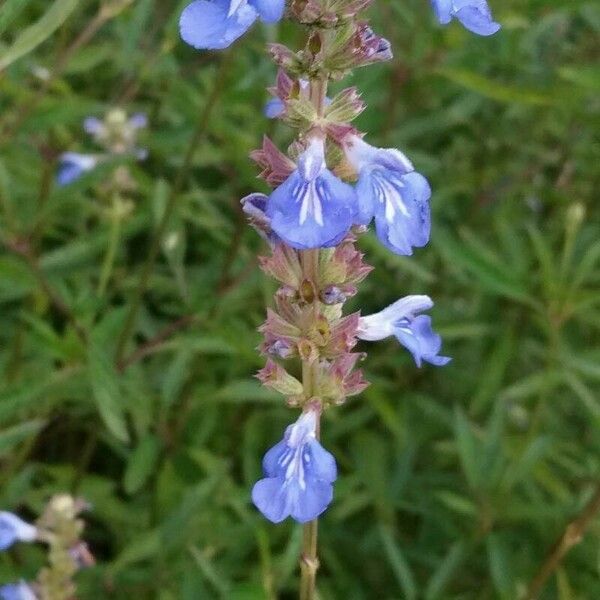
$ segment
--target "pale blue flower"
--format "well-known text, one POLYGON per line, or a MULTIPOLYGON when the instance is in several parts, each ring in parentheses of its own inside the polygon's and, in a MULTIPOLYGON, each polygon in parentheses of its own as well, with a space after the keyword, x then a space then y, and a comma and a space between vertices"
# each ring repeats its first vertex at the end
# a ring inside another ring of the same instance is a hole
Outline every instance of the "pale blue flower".
POLYGON ((0 551, 6 550, 16 542, 19 541, 30 542, 35 540, 37 536, 37 528, 27 523, 14 514, 3 510, 0 514, 0 551))
POLYGON ((393 252, 402 255, 411 255, 414 247, 424 247, 429 241, 431 225, 429 201, 431 194, 431 189, 426 179, 414 170, 413 166, 406 156, 396 149, 379 149, 370 145, 354 134, 344 138, 343 146, 349 161, 358 173, 358 181, 356 187, 358 199, 358 223, 367 225, 374 217, 377 235, 381 242, 393 252))
POLYGON ((30 586, 23 581, 21 581, 15 584, 7 584, 0 587, 0 600, 37 600, 37 597, 30 586))
POLYGON ((346 235, 356 220, 357 200, 355 189, 342 181, 327 169, 324 152, 324 141, 320 138, 314 137, 299 158, 297 168, 269 197, 266 214, 270 218, 273 231, 287 244, 297 249, 309 249, 336 246, 346 235))
POLYGON ((73 152, 66 152, 61 155, 59 164, 59 168, 56 177, 57 183, 62 186, 68 185, 80 178, 83 174, 92 170, 98 165, 98 157, 91 155, 81 154, 73 152))
POLYGON ((95 136, 104 130, 105 126, 103 121, 96 117, 91 116, 85 118, 83 124, 83 128, 85 132, 93 136, 95 136))
POLYGON ((279 98, 272 98, 265 104, 264 109, 264 113, 267 118, 272 119, 276 118, 282 115, 285 111, 285 103, 279 98))
POLYGON ((282 18, 285 7, 285 0, 196 0, 185 8, 180 18, 180 31, 182 39, 187 43, 198 49, 225 49, 247 31, 259 16, 265 23, 275 23, 282 18))
POLYGON ((266 477, 257 482, 252 491, 253 502, 266 518, 275 523, 283 522, 288 516, 300 523, 305 523, 315 519, 326 510, 333 498, 333 483, 337 477, 337 469, 334 457, 322 447, 316 438, 316 432, 318 415, 315 410, 309 409, 293 424, 287 428, 283 440, 267 452, 263 460, 263 469, 266 477))
POLYGON ((443 26, 451 22, 452 18, 458 19, 466 29, 483 36, 488 36, 497 32, 502 27, 498 23, 494 21, 490 9, 486 0, 431 0, 432 5, 439 21, 443 26))
POLYGON ((418 367, 425 361, 437 366, 442 366, 448 363, 451 359, 440 355, 441 345, 441 337, 432 330, 430 316, 416 314, 434 307, 434 303, 428 296, 420 295, 415 295, 402 298, 378 313, 360 318, 357 336, 361 339, 369 341, 378 341, 394 335, 400 343, 411 352, 418 367))
POLYGON ((37 597, 29 585, 23 581, 13 584, 7 584, 0 587, 0 600, 37 600, 37 597))

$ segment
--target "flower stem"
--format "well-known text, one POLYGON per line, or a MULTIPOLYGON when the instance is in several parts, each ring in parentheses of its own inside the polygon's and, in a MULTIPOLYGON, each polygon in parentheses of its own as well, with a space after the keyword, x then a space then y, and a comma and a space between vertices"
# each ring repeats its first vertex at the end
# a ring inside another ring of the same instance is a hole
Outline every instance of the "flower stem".
POLYGON ((301 571, 300 600, 314 600, 316 589, 316 577, 319 565, 317 554, 318 520, 316 519, 304 525, 303 538, 303 547, 301 559, 301 571))
MULTIPOLYGON (((319 563, 317 552, 318 530, 318 518, 305 524, 303 531, 303 541, 300 562, 301 574, 300 589, 299 600, 314 600, 316 589, 316 579, 319 563)), ((302 360, 302 380, 305 398, 309 401, 314 397, 318 389, 319 367, 318 359, 311 362, 307 359, 302 360)), ((304 279, 312 282, 316 289, 320 252, 317 248, 300 253, 304 279)), ((318 318, 319 308, 319 301, 318 296, 313 299, 314 318, 318 318)), ((317 438, 319 437, 320 427, 318 422, 316 432, 317 438)))
POLYGON ((110 226, 109 241, 102 266, 97 290, 97 294, 100 298, 104 295, 109 281, 112 275, 116 255, 121 235, 122 216, 119 208, 117 204, 120 200, 114 199, 110 215, 110 226))

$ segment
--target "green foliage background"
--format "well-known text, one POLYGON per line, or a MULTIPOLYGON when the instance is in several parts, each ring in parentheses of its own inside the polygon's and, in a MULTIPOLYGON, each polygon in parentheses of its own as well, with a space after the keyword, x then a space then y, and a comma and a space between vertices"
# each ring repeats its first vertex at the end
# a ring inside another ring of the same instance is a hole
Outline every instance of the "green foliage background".
MULTIPOLYGON (((278 440, 293 414, 252 378, 263 361, 256 353, 257 331, 275 286, 258 269, 256 256, 266 249, 241 216, 238 198, 263 186, 247 156, 267 131, 285 148, 292 131, 266 120, 260 112, 275 72, 264 51, 265 40, 282 40, 298 48, 305 33, 287 23, 276 29, 257 26, 227 53, 197 53, 178 40, 177 17, 185 3, 145 0, 101 4, 88 0, 5 0, 0 6, 0 311, 0 415, 0 507, 33 518, 51 493, 71 490, 93 503, 85 535, 99 563, 79 576, 80 598, 249 599, 295 598, 300 531, 292 522, 272 527, 248 502, 264 451, 278 440), (150 127, 143 140, 150 158, 129 166, 138 186, 107 291, 97 295, 98 275, 110 234, 97 191, 115 164, 104 166, 73 185, 60 189, 52 183, 60 151, 95 149, 80 127, 85 115, 100 116, 114 105, 149 113, 150 127), (120 373, 114 364, 115 346, 170 193, 176 200, 126 355, 135 359, 120 373), (190 167, 182 169, 195 127, 198 133, 190 167), (73 323, 86 332, 83 344, 73 323)), ((369 313, 408 293, 429 293, 437 302, 432 314, 453 362, 448 367, 416 369, 408 353, 391 341, 369 346, 366 370, 373 386, 326 419, 322 437, 341 467, 334 505, 321 522, 321 599, 517 600, 557 539, 590 499, 600 482, 600 226, 598 200, 600 73, 597 60, 600 8, 591 0, 490 0, 503 31, 484 40, 455 25, 440 29, 425 0, 377 0, 370 11, 375 29, 393 42, 396 58, 390 63, 356 72, 348 82, 359 87, 370 107, 358 120, 372 143, 402 148, 433 184, 433 242, 410 259, 391 255, 369 235, 360 243, 376 268, 351 306, 369 313)), ((600 522, 597 518, 551 577, 542 599, 593 600, 600 597, 600 522)), ((44 558, 41 549, 22 546, 0 556, 0 582, 33 576, 44 558)))

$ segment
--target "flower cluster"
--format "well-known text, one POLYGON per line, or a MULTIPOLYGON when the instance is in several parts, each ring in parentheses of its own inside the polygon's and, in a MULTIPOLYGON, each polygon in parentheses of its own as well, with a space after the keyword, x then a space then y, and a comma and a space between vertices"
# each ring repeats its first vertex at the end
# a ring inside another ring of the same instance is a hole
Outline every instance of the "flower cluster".
MULTIPOLYGON (((261 176, 273 189, 269 195, 253 193, 241 201, 250 222, 271 247, 271 256, 261 259, 262 269, 281 284, 261 331, 265 337, 260 349, 267 358, 267 365, 257 375, 262 383, 284 395, 289 406, 302 409, 298 420, 286 429, 283 439, 266 453, 263 462, 264 477, 253 486, 252 500, 265 517, 276 524, 289 517, 304 524, 312 521, 325 511, 332 500, 337 471, 335 459, 319 442, 321 414, 363 391, 368 384, 356 366, 365 355, 355 350, 360 340, 376 341, 393 336, 411 353, 417 366, 447 364, 451 359, 441 355, 441 337, 433 331, 430 316, 421 313, 434 307, 430 297, 422 295, 406 296, 374 315, 343 314, 344 302, 357 293, 357 286, 371 270, 354 244, 373 222, 378 240, 394 254, 408 256, 429 242, 431 230, 430 200, 432 194, 429 182, 398 149, 373 147, 351 123, 366 108, 355 88, 346 88, 333 97, 327 95, 328 81, 340 79, 353 69, 393 58, 389 42, 376 34, 358 14, 374 0, 295 0, 289 4, 289 16, 310 28, 306 47, 296 52, 280 44, 270 44, 269 51, 279 71, 264 113, 300 131, 285 154, 267 136, 252 156, 262 170, 261 176), (290 361, 291 367, 284 367, 281 361, 290 361)), ((258 16, 267 23, 279 21, 285 10, 281 0, 195 0, 183 11, 180 24, 183 39, 196 48, 224 49, 248 29, 258 16)), ((455 18, 473 32, 486 36, 498 30, 485 0, 431 0, 439 21, 445 25, 455 18)))
POLYGON ((94 564, 94 560, 86 545, 80 538, 84 525, 77 515, 88 507, 85 503, 68 495, 57 495, 50 499, 43 513, 35 525, 29 524, 13 513, 0 511, 0 551, 5 551, 18 542, 41 542, 49 547, 49 564, 41 570, 35 582, 21 581, 0 586, 0 600, 34 600, 45 598, 60 600, 69 600, 75 596, 75 588, 72 578, 80 568, 94 564))
POLYGON ((56 177, 57 183, 62 186, 72 183, 88 172, 92 171, 102 162, 114 157, 132 156, 139 160, 143 160, 147 155, 146 150, 136 146, 137 137, 140 130, 147 126, 147 119, 145 115, 140 113, 129 116, 121 109, 114 109, 108 112, 104 120, 93 117, 89 117, 84 120, 83 128, 104 151, 100 153, 86 154, 74 152, 66 152, 61 155, 59 167, 56 177))

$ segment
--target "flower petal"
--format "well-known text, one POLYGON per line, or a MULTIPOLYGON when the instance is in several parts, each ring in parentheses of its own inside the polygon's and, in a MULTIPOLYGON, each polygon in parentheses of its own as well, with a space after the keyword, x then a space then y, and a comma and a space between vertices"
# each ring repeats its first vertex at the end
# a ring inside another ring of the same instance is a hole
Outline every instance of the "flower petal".
POLYGON ((75 181, 85 173, 94 169, 99 161, 95 156, 80 154, 72 152, 66 152, 60 158, 59 169, 56 178, 58 184, 62 186, 67 185, 75 181))
POLYGON ((316 479, 325 481, 331 483, 337 479, 337 468, 335 459, 332 454, 325 450, 321 444, 315 438, 308 443, 303 456, 305 471, 310 473, 316 479))
MULTIPOLYGON (((270 195, 267 215, 271 217, 273 230, 289 245, 297 249, 307 249, 333 246, 347 234, 355 219, 357 199, 354 188, 343 182, 326 169, 313 180, 306 180, 297 170, 280 186, 270 195)), ((311 172, 313 167, 309 164, 305 166, 306 172, 311 172)))
POLYGON ((37 528, 29 524, 13 513, 2 511, 0 514, 0 551, 5 550, 11 546, 17 541, 31 542, 35 540, 37 536, 37 528))
POLYGON ((285 0, 249 0, 250 4, 254 7, 264 22, 269 23, 274 23, 280 21, 283 16, 285 9, 285 0))
POLYGON ((182 39, 187 43, 198 49, 223 49, 228 47, 237 39, 247 31, 257 18, 257 13, 254 8, 245 3, 229 16, 230 0, 195 0, 184 9, 180 18, 180 31, 182 39))
POLYGON ((103 122, 99 119, 95 117, 88 117, 84 119, 83 126, 85 132, 91 135, 95 135, 99 133, 104 127, 103 122))
POLYGON ((429 241, 431 227, 429 201, 431 190, 427 181, 423 176, 415 172, 400 176, 388 170, 373 170, 370 174, 371 183, 376 200, 375 215, 377 235, 382 243, 392 251, 401 255, 412 255, 412 247, 424 247, 429 241))
POLYGON ((420 368, 423 360, 437 366, 443 366, 452 360, 448 357, 438 356, 442 344, 440 335, 434 332, 431 325, 431 317, 424 315, 419 315, 410 322, 399 324, 396 330, 396 336, 399 342, 409 350, 412 354, 418 367, 420 368))
POLYGON ((304 488, 296 480, 290 481, 287 492, 290 511, 290 516, 299 523, 305 523, 314 520, 326 510, 333 499, 333 487, 330 482, 311 477, 307 477, 304 488))
POLYGON ((493 20, 491 12, 486 2, 480 1, 471 3, 471 5, 462 7, 456 11, 456 16, 465 28, 481 36, 489 36, 495 34, 502 26, 493 20))
POLYGON ((431 0, 431 3, 437 18, 441 25, 445 25, 451 23, 452 13, 452 0, 431 0))
POLYGON ((252 500, 255 505, 266 518, 274 523, 280 523, 290 515, 290 500, 287 487, 285 481, 281 476, 277 478, 265 478, 258 481, 254 486, 252 492, 252 500))
POLYGON ((282 460, 288 451, 288 446, 285 440, 282 440, 270 449, 264 456, 262 464, 265 475, 269 477, 274 477, 283 476, 285 473, 285 469, 282 465, 282 460))
POLYGON ((411 319, 418 313, 432 308, 434 304, 430 297, 423 295, 411 295, 400 299, 395 302, 381 311, 377 313, 360 318, 357 334, 359 338, 368 341, 378 341, 395 334, 395 324, 404 319, 411 319))
POLYGON ((15 584, 7 584, 0 587, 0 598, 3 600, 37 600, 35 595, 30 586, 23 581, 15 584))
POLYGON ((277 98, 273 98, 266 103, 263 110, 266 117, 271 119, 276 118, 280 116, 284 113, 285 109, 285 104, 281 99, 277 98))

